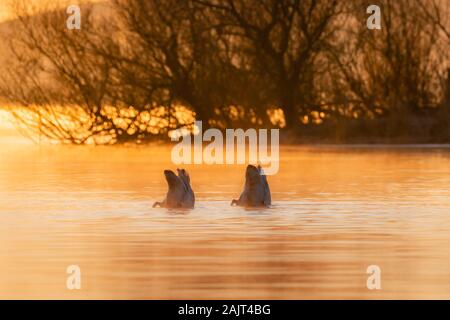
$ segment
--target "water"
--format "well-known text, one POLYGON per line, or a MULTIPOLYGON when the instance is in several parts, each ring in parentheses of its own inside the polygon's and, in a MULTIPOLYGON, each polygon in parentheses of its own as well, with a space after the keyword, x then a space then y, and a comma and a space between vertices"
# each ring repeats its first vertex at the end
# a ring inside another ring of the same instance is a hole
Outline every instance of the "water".
POLYGON ((175 168, 170 162, 170 150, 164 146, 111 147, 38 146, 3 142, 0 148, 0 298, 79 298, 138 299, 257 298, 273 299, 360 298, 450 298, 450 150, 449 146, 411 147, 364 146, 348 147, 282 147, 280 173, 270 178, 274 208, 259 210, 247 210, 229 206, 231 199, 238 197, 243 183, 244 166, 188 166, 197 200, 196 209, 188 211, 152 209, 153 202, 164 198, 166 186, 162 170, 175 168), (74 292, 66 288, 66 267, 78 264, 82 273, 82 289, 74 292), (366 268, 377 264, 382 270, 382 291, 368 291, 366 268))

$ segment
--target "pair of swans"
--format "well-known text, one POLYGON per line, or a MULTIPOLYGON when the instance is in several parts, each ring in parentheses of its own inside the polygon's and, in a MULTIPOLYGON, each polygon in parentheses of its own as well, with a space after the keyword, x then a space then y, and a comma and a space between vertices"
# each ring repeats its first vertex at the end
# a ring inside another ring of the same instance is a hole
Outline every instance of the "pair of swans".
MULTIPOLYGON (((260 166, 248 165, 246 169, 244 190, 238 200, 232 200, 231 205, 233 206, 250 207, 269 207, 271 204, 271 194, 267 179, 260 166)), ((178 175, 170 170, 165 170, 164 173, 169 189, 165 199, 161 202, 155 202, 153 207, 176 208, 194 208, 195 202, 195 196, 192 188, 190 184, 190 177, 186 170, 182 169, 177 169, 178 175)))

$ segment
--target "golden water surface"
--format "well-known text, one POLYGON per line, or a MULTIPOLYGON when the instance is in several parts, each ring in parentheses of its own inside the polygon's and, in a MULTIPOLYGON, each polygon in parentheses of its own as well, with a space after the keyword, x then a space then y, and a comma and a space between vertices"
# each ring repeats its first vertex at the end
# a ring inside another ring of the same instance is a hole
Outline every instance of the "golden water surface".
POLYGON ((152 202, 163 199, 166 187, 162 170, 176 168, 170 161, 170 149, 163 146, 101 147, 41 146, 13 143, 5 138, 0 144, 0 298, 26 298, 189 299, 224 298, 241 299, 404 298, 450 298, 450 148, 445 146, 424 146, 282 147, 279 175, 269 177, 273 199, 273 209, 249 210, 229 206, 231 199, 238 197, 244 181, 244 166, 188 166, 197 200, 196 209, 189 211, 152 209, 152 202), (382 290, 368 290, 366 268, 377 264, 381 269, 382 290), (81 269, 81 290, 67 290, 68 265, 78 265, 81 269))

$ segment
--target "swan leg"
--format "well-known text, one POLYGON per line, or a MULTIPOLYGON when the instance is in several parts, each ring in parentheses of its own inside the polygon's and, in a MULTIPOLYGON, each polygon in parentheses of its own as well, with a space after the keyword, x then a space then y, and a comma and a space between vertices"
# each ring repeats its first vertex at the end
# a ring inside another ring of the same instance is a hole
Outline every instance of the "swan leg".
POLYGON ((160 207, 162 207, 162 203, 160 202, 156 202, 153 204, 153 208, 160 207))

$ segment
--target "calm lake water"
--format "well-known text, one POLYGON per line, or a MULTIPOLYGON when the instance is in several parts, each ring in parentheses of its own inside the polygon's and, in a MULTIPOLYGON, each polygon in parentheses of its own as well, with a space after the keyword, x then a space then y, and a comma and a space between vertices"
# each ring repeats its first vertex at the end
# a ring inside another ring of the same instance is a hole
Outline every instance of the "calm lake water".
POLYGON ((176 168, 170 161, 170 148, 160 146, 124 147, 81 147, 14 144, 5 140, 0 147, 0 298, 138 298, 190 299, 205 298, 307 299, 326 298, 450 298, 450 147, 384 147, 380 146, 336 147, 282 147, 279 175, 269 177, 274 205, 270 209, 252 210, 230 207, 230 200, 239 196, 244 180, 244 166, 188 166, 197 200, 196 209, 188 211, 152 209, 153 202, 164 198, 166 186, 162 170, 176 168), (81 291, 66 289, 66 267, 77 264, 81 269, 81 291), (382 290, 368 291, 366 268, 377 264, 381 269, 382 290))

